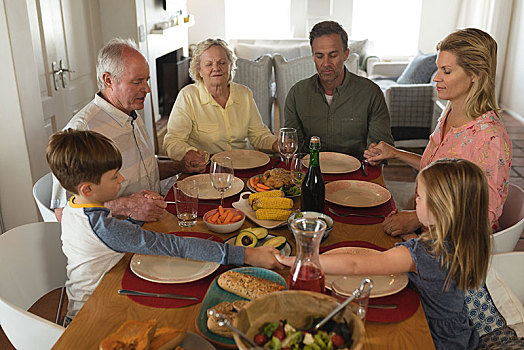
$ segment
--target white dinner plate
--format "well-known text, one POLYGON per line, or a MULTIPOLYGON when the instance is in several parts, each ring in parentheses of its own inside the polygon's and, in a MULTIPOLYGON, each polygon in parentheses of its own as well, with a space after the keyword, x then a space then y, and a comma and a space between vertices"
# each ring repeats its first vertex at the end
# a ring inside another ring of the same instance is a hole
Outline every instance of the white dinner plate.
POLYGON ((250 169, 258 167, 265 165, 269 163, 270 159, 268 155, 262 152, 254 150, 237 150, 225 151, 215 154, 212 158, 220 156, 226 156, 232 158, 233 168, 236 170, 241 170, 250 169))
POLYGON ((153 255, 134 254, 131 260, 130 265, 131 271, 139 277, 152 282, 161 283, 185 283, 195 281, 205 277, 217 270, 220 265, 213 262, 206 262, 183 258, 153 255))
MULTIPOLYGON (((199 199, 205 200, 216 199, 220 199, 220 192, 218 191, 212 186, 209 174, 196 174, 183 179, 181 182, 188 180, 195 180, 199 185, 199 199)), ((231 188, 227 190, 224 194, 224 198, 226 198, 237 194, 244 189, 244 182, 240 178, 234 177, 234 181, 231 188)))
POLYGON ((328 201, 339 205, 353 207, 371 207, 380 205, 388 201, 391 197, 391 193, 385 188, 377 184, 371 182, 354 180, 340 180, 336 181, 330 182, 325 185, 325 199, 328 201))
MULTIPOLYGON (((357 288, 358 288, 363 278, 370 278, 373 282, 373 288, 370 295, 371 298, 376 298, 394 294, 404 289, 408 283, 408 278, 406 273, 395 275, 357 275, 347 276, 347 282, 345 285, 348 290, 352 291, 357 288)), ((374 254, 378 252, 377 250, 360 247, 340 247, 328 251, 322 254, 335 254, 340 253, 358 255, 363 255, 374 254)), ((325 274, 325 282, 326 288, 331 289, 331 285, 333 281, 344 276, 345 275, 335 275, 325 274)))
MULTIPOLYGON (((325 174, 336 174, 347 173, 352 172, 358 170, 361 166, 360 161, 354 157, 346 154, 334 152, 319 152, 319 159, 321 172, 325 174)), ((309 160, 310 156, 308 155, 303 158, 303 162, 306 167, 310 166, 309 165, 309 160)))
MULTIPOLYGON (((280 250, 280 254, 283 256, 290 256, 292 252, 292 248, 289 242, 289 241, 286 240, 285 246, 281 249, 280 250)), ((258 241, 257 246, 258 247, 262 246, 262 245, 271 238, 277 237, 275 236, 277 235, 269 234, 263 239, 258 241)), ((236 236, 235 236, 228 238, 225 242, 223 242, 231 245, 235 245, 236 236)))
POLYGON ((245 213, 245 214, 250 220, 258 225, 268 229, 276 228, 285 225, 287 221, 263 220, 257 220, 255 211, 249 206, 248 196, 252 192, 245 192, 240 195, 240 201, 232 203, 233 207, 240 210, 245 213))

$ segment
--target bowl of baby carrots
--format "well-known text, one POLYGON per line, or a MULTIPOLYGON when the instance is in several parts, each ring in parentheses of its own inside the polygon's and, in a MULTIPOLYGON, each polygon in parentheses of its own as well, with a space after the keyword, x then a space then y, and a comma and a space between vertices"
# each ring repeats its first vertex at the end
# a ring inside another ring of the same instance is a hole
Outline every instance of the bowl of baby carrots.
POLYGON ((220 205, 217 209, 213 209, 205 213, 203 217, 204 222, 208 228, 210 230, 217 233, 230 233, 235 231, 239 229, 243 224, 245 220, 245 214, 240 210, 233 208, 224 208, 220 205))

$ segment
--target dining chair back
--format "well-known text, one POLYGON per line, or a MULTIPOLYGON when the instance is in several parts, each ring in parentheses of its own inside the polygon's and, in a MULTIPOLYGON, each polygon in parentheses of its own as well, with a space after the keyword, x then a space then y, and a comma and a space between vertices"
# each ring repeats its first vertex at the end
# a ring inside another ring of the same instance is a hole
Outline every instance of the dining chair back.
POLYGON ((52 173, 48 173, 41 178, 34 184, 33 189, 33 195, 38 207, 42 217, 45 222, 56 222, 57 220, 55 215, 53 211, 50 207, 53 181, 52 180, 52 173))
POLYGON ((510 183, 508 190, 508 195, 504 205, 502 214, 499 219, 499 223, 501 230, 493 234, 493 242, 492 253, 499 253, 513 251, 524 229, 524 190, 518 186, 510 183))
POLYGON ((67 260, 61 249, 61 229, 59 223, 41 222, 19 226, 6 232, 0 236, 0 300, 0 325, 14 347, 18 349, 50 349, 64 331, 62 327, 27 311, 38 299, 53 290, 64 286, 67 278, 66 271, 67 260))
POLYGON ((493 254, 491 258, 491 265, 495 270, 500 278, 502 278, 507 286, 524 306, 524 280, 522 277, 522 267, 524 264, 524 252, 518 251, 514 252, 510 252, 493 254))

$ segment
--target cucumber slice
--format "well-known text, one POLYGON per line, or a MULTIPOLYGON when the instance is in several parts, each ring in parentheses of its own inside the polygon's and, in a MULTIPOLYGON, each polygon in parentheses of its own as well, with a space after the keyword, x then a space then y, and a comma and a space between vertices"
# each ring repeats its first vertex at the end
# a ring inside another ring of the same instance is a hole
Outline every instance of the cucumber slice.
POLYGON ((285 237, 281 236, 277 236, 267 240, 267 241, 263 243, 263 246, 272 246, 279 250, 283 248, 284 248, 285 245, 287 241, 285 237))
POLYGON ((262 239, 266 238, 269 232, 266 228, 260 227, 251 227, 249 228, 243 229, 239 232, 241 233, 245 231, 247 231, 252 233, 256 236, 258 240, 262 240, 262 239))

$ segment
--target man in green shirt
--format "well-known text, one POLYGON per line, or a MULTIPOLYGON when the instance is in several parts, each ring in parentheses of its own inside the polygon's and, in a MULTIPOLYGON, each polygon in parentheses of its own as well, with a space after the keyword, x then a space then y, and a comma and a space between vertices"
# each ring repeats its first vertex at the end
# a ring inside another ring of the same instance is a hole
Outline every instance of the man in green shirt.
POLYGON ((390 118, 383 93, 379 87, 369 79, 351 73, 345 68, 344 63, 349 56, 348 35, 341 25, 333 21, 324 21, 315 25, 310 32, 310 42, 317 73, 311 77, 298 82, 290 90, 287 96, 285 106, 285 126, 297 129, 300 152, 308 152, 309 138, 314 135, 321 137, 322 151, 330 151, 344 153, 362 159, 364 151, 371 142, 377 143, 381 141, 394 145, 390 127, 390 118))

